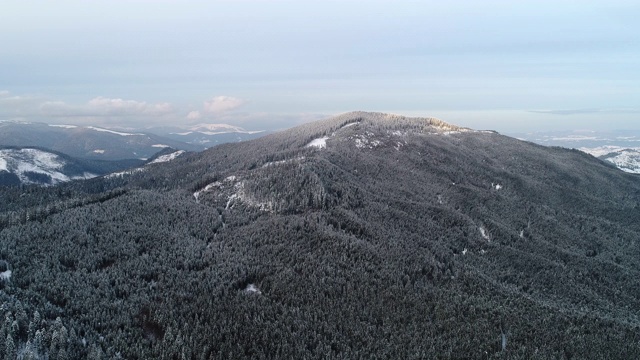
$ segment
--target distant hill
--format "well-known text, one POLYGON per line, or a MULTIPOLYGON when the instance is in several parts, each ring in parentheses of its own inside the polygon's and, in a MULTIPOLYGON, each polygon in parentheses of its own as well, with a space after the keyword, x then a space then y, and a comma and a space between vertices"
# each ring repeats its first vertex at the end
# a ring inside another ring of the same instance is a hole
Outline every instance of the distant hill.
POLYGON ((50 125, 42 123, 31 123, 4 121, 0 123, 0 146, 40 147, 60 152, 78 158, 102 160, 143 159, 149 158, 162 149, 166 147, 190 151, 201 151, 204 147, 155 135, 136 132, 127 132, 117 131, 91 126, 59 125, 50 125))
POLYGON ((254 139, 272 133, 269 131, 248 131, 236 126, 225 124, 199 124, 182 127, 158 127, 146 129, 146 131, 160 135, 173 140, 209 148, 222 143, 237 142, 254 139))
POLYGON ((223 144, 195 154, 168 150, 163 160, 135 171, 48 187, 0 188, 0 315, 4 318, 0 349, 20 349, 22 356, 34 358, 235 359, 640 359, 640 178, 581 151, 539 145, 488 131, 477 131, 430 118, 413 118, 379 113, 353 112, 239 143, 223 144))
POLYGON ((33 184, 38 185, 54 185, 73 180, 87 179, 135 166, 141 165, 145 161, 135 160, 106 161, 79 159, 57 152, 42 148, 26 147, 0 147, 0 186, 12 186, 33 184))
POLYGON ((613 164, 623 171, 633 173, 640 173, 640 131, 614 130, 610 131, 569 131, 541 132, 521 134, 514 134, 514 136, 530 141, 549 146, 559 146, 570 148, 578 149, 613 164))

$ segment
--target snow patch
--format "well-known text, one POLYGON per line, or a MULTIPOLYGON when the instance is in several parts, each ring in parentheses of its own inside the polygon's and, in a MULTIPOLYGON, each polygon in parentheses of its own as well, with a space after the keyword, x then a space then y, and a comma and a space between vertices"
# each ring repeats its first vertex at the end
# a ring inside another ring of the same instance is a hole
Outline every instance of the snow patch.
POLYGON ((92 126, 88 126, 87 128, 97 131, 101 132, 105 132, 114 134, 122 136, 136 136, 143 135, 145 134, 137 133, 130 133, 120 132, 102 128, 100 128, 92 126))
POLYGON ((149 164, 153 164, 166 162, 174 160, 176 158, 186 152, 183 150, 178 150, 180 151, 173 152, 173 153, 160 156, 149 163, 149 164))
POLYGON ((501 190, 503 187, 504 186, 498 183, 494 184, 493 182, 492 184, 492 188, 494 188, 496 190, 501 190))
POLYGON ((157 148, 165 148, 170 147, 169 145, 159 144, 156 144, 152 145, 152 147, 157 148))
POLYGON ((105 150, 103 149, 96 149, 92 151, 95 153, 100 154, 104 154, 105 152, 105 150))
POLYGON ((357 122, 352 122, 344 125, 339 129, 343 129, 351 126, 356 125, 360 123, 359 121, 355 121, 357 122))
POLYGON ((466 255, 468 251, 467 247, 466 249, 465 247, 462 252, 462 255, 466 255))
POLYGON ((9 281, 12 275, 12 271, 10 270, 6 270, 2 272, 0 272, 0 281, 9 281))
POLYGON ((254 284, 248 284, 244 290, 247 293, 251 293, 258 294, 258 295, 262 294, 259 288, 254 284))
POLYGON ((77 126, 73 125, 66 125, 62 124, 58 125, 54 124, 51 124, 47 126, 54 127, 70 129, 77 128, 77 126))
POLYGON ((482 237, 483 238, 488 241, 490 241, 490 237, 486 229, 482 226, 481 226, 478 228, 482 237))
POLYGON ((326 142, 329 137, 321 137, 323 138, 318 138, 313 140, 305 146, 308 147, 316 147, 320 149, 326 148, 326 142))
MULTIPOLYGON (((8 171, 8 165, 6 160, 2 158, 0 158, 0 171, 8 171)), ((1 153, 0 155, 1 157, 1 153)))

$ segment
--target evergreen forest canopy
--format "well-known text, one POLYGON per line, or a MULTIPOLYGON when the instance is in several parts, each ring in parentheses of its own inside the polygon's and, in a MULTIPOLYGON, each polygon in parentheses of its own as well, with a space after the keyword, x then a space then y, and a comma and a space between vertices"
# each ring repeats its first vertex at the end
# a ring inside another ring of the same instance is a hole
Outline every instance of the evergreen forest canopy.
POLYGON ((141 359, 305 358, 374 359, 473 358, 545 359, 640 358, 640 246, 640 179, 579 151, 539 146, 494 133, 461 128, 433 119, 355 112, 241 143, 226 144, 120 175, 66 183, 52 188, 20 187, 0 189, 0 296, 4 317, 0 319, 0 357, 29 359, 112 358, 141 359))

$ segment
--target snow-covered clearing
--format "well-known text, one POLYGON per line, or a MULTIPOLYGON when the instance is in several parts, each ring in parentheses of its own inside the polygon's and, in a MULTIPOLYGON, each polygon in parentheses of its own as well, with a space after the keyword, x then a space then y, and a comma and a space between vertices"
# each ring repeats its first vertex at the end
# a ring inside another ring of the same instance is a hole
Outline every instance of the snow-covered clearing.
POLYGON ((174 160, 176 158, 186 152, 184 150, 180 150, 169 154, 163 155, 162 155, 150 162, 149 164, 153 164, 166 162, 174 160))
POLYGON ((352 122, 344 125, 339 129, 343 129, 354 125, 361 123, 358 121, 354 122, 352 122))
POLYGON ((483 238, 488 241, 490 241, 490 237, 487 231, 484 227, 481 226, 478 228, 482 237, 483 238))
POLYGON ((313 140, 305 146, 308 147, 316 147, 320 149, 326 148, 326 142, 329 137, 322 137, 313 140))
POLYGON ((260 295, 261 293, 260 289, 254 284, 248 284, 244 290, 247 293, 254 293, 260 295))

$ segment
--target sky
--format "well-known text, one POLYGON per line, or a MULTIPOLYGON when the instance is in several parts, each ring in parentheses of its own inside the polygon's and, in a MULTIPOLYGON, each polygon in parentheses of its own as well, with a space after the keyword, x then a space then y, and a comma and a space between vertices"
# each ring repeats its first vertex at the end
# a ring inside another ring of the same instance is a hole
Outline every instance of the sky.
POLYGON ((73 1, 3 0, 0 4, 0 120, 17 120, 127 128, 224 122, 251 130, 279 129, 353 110, 388 112, 411 116, 433 116, 458 125, 508 132, 585 129, 640 129, 640 1, 508 0, 393 1, 361 0, 266 0, 154 1, 149 0, 73 1))

